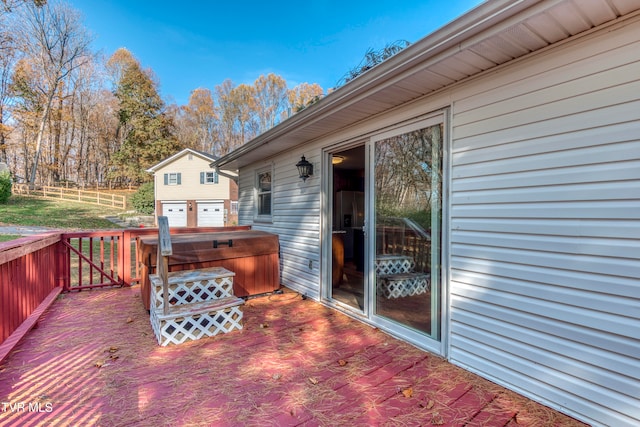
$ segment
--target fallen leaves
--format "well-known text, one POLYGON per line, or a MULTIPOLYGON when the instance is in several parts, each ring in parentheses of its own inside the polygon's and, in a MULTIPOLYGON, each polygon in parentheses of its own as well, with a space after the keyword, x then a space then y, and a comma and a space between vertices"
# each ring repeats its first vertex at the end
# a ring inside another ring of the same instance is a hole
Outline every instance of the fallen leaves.
POLYGON ((109 365, 110 364, 106 362, 113 361, 119 359, 119 355, 114 354, 120 350, 119 347, 115 346, 110 346, 106 351, 105 349, 105 353, 109 353, 109 356, 104 360, 97 361, 94 365, 95 367, 100 368, 104 367, 109 365))
POLYGON ((404 389, 400 392, 402 393, 404 397, 409 398, 413 396, 413 388, 411 387, 409 387, 404 389))
POLYGON ((134 321, 132 317, 128 317, 126 321, 126 323, 132 323, 134 321))
POLYGON ((341 358, 338 362, 339 365, 341 366, 345 366, 348 362, 346 360, 342 359, 341 358))
POLYGON ((308 380, 311 384, 316 385, 320 382, 317 379, 313 377, 309 377, 308 380))

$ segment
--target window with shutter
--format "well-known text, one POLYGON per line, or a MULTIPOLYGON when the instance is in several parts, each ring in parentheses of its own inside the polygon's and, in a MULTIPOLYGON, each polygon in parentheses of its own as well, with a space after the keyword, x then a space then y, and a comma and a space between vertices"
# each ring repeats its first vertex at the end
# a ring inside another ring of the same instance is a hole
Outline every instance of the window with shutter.
POLYGON ((212 172, 206 171, 208 172, 201 172, 200 175, 200 183, 203 184, 218 184, 219 182, 218 174, 216 172, 210 171, 212 172))
POLYGON ((167 185, 181 185, 181 173, 168 173, 164 174, 164 184, 167 185))

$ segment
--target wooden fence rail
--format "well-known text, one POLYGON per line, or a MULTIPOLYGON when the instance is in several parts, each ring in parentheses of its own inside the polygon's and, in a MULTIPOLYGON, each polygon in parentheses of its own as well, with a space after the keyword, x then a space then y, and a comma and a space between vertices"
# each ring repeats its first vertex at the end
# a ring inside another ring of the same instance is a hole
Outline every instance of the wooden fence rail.
POLYGON ((124 210, 126 207, 126 198, 125 196, 102 192, 60 187, 46 186, 41 186, 31 187, 27 184, 13 184, 12 191, 15 194, 61 200, 78 202, 103 206, 107 206, 124 210))

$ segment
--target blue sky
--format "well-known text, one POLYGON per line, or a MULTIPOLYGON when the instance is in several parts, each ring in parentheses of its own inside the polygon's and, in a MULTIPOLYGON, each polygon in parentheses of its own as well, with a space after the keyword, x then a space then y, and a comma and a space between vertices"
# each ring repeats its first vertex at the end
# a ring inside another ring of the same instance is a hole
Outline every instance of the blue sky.
POLYGON ((358 65, 369 48, 376 50, 396 40, 406 40, 413 43, 480 4, 481 0, 365 1, 306 1, 286 2, 229 0, 225 1, 105 0, 67 0, 71 6, 80 11, 85 25, 94 37, 94 48, 108 57, 118 48, 127 47, 144 67, 152 69, 158 78, 162 97, 169 103, 186 104, 191 91, 199 87, 213 88, 229 78, 236 84, 252 83, 262 74, 274 73, 283 77, 291 88, 302 82, 317 83, 325 90, 335 86, 348 70, 358 65))

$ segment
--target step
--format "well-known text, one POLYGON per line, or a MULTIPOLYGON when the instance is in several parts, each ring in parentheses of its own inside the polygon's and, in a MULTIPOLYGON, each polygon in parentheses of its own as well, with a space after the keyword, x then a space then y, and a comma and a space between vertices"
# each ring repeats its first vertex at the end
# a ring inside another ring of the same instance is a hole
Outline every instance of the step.
POLYGON ((421 273, 413 272, 411 273, 402 273, 377 276, 377 294, 388 299, 412 296, 427 293, 430 289, 430 274, 426 273, 421 273))
POLYGON ((243 299, 233 296, 210 301, 206 301, 176 306, 171 307, 169 312, 166 316, 161 308, 151 310, 150 322, 158 343, 162 346, 173 344, 181 344, 185 342, 213 336, 220 334, 242 329, 242 323, 243 313, 240 308, 244 303, 243 299))
POLYGON ((222 267, 207 267, 209 268, 188 269, 190 270, 173 271, 168 273, 168 284, 186 282, 193 282, 201 280, 209 280, 219 278, 221 279, 235 276, 235 273, 222 267))
POLYGON ((169 308, 169 313, 165 315, 162 308, 155 309, 159 320, 163 320, 176 319, 182 317, 193 316, 205 313, 224 310, 233 307, 242 305, 246 302, 242 298, 231 296, 218 299, 212 300, 173 306, 169 308))
MULTIPOLYGON (((170 305, 174 306, 177 305, 188 304, 228 297, 233 295, 233 280, 235 273, 221 267, 213 267, 209 268, 197 269, 170 272, 168 276, 168 297, 170 305)), ((152 309, 163 307, 163 284, 161 278, 155 274, 149 274, 152 309)))

